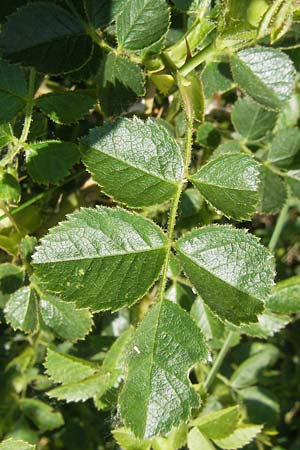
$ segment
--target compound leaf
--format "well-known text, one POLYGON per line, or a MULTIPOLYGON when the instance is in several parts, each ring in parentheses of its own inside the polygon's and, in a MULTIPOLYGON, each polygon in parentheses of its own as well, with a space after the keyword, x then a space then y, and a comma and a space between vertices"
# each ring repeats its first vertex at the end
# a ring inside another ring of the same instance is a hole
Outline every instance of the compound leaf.
POLYGON ((252 158, 246 155, 240 154, 227 154, 214 159, 206 164, 195 174, 191 177, 191 181, 204 197, 217 209, 223 212, 226 216, 234 218, 238 220, 250 219, 256 208, 259 198, 258 194, 260 177, 260 165, 252 158))
POLYGON ((234 105, 231 117, 234 127, 238 133, 249 141, 254 141, 263 137, 267 132, 272 130, 276 123, 277 116, 276 112, 267 110, 263 108, 258 104, 249 98, 240 98, 234 105))
POLYGON ((17 66, 10 64, 4 60, 0 60, 0 123, 9 122, 21 111, 25 108, 26 102, 27 88, 26 81, 21 69, 17 66))
POLYGON ((258 242, 257 238, 243 230, 234 229, 230 226, 219 226, 213 225, 194 230, 178 240, 176 246, 179 258, 187 275, 203 299, 213 311, 223 320, 236 324, 253 322, 257 321, 257 315, 263 311, 263 303, 269 295, 273 284, 274 272, 272 257, 268 250, 258 242))
POLYGON ((72 92, 63 92, 59 93, 50 93, 42 96, 37 99, 36 104, 44 113, 48 115, 50 119, 59 124, 71 124, 76 122, 82 118, 95 104, 95 99, 89 95, 72 92))
POLYGON ((245 424, 239 426, 231 435, 227 437, 222 439, 218 439, 214 440, 215 444, 222 449, 227 450, 233 450, 237 449, 242 448, 249 443, 260 433, 262 429, 262 425, 257 425, 245 424))
POLYGON ((279 167, 284 168, 298 168, 293 166, 295 163, 299 165, 300 159, 300 130, 297 128, 287 128, 279 131, 274 138, 272 142, 270 150, 268 156, 268 160, 273 164, 279 167))
POLYGON ((287 314, 300 313, 300 276, 295 276, 280 282, 276 284, 272 294, 267 301, 267 307, 273 311, 277 313, 287 314))
POLYGON ((145 81, 141 69, 134 63, 127 59, 116 56, 112 53, 109 53, 103 60, 100 68, 99 81, 99 90, 98 94, 100 101, 101 107, 105 114, 109 116, 119 114, 125 110, 133 103, 134 103, 138 96, 143 96, 145 92, 145 81))
POLYGON ((62 415, 60 412, 56 411, 50 406, 42 401, 30 398, 25 398, 19 400, 20 408, 23 413, 29 420, 33 422, 36 427, 42 432, 47 431, 53 430, 60 427, 64 424, 64 420, 62 415))
POLYGON ((162 301, 153 307, 139 326, 132 344, 128 362, 128 372, 125 384, 120 399, 120 409, 125 425, 131 428, 136 436, 143 438, 147 438, 170 431, 172 427, 187 419, 193 406, 197 406, 198 402, 196 392, 192 389, 187 376, 188 371, 196 362, 206 360, 208 354, 202 333, 187 313, 182 310, 179 306, 169 301, 162 301))
POLYGON ((236 55, 231 58, 231 67, 234 79, 241 88, 251 97, 259 103, 268 108, 276 110, 280 109, 284 103, 291 97, 295 81, 295 70, 292 62, 287 55, 277 49, 262 47, 256 47, 239 51, 236 55))
POLYGON ((128 0, 126 6, 118 16, 116 22, 117 35, 119 46, 125 49, 133 51, 140 50, 151 46, 161 40, 168 30, 169 24, 169 9, 165 0, 128 0))
POLYGON ((76 383, 81 381, 93 375, 97 372, 97 367, 89 363, 85 360, 72 356, 63 354, 48 348, 46 359, 44 364, 46 369, 47 373, 52 380, 57 383, 69 383, 73 382, 76 383))
POLYGON ((216 411, 206 415, 199 417, 193 421, 193 425, 199 429, 205 436, 211 439, 219 439, 224 438, 230 435, 235 429, 238 423, 239 419, 239 406, 234 406, 216 411))
POLYGON ((94 311, 109 309, 116 310, 127 305, 131 305, 145 294, 157 278, 162 267, 166 251, 166 238, 162 231, 151 221, 122 209, 113 209, 102 207, 94 209, 83 209, 79 212, 69 215, 67 220, 51 230, 49 234, 43 238, 33 257, 34 263, 37 273, 50 291, 61 293, 63 299, 76 302, 79 307, 89 307, 94 311))
POLYGON ((0 450, 17 450, 15 449, 22 450, 35 450, 36 448, 36 446, 28 443, 22 440, 16 439, 14 438, 10 438, 5 440, 0 443, 0 450))
POLYGON ((51 141, 46 141, 27 145, 26 156, 28 171, 34 181, 45 184, 58 182, 62 178, 68 175, 71 168, 79 159, 79 151, 77 145, 69 142, 51 141))
POLYGON ((22 64, 36 67, 39 71, 47 73, 56 74, 71 71, 79 68, 87 62, 90 57, 92 51, 93 45, 90 37, 86 34, 83 23, 76 17, 72 15, 67 11, 54 3, 46 2, 35 2, 26 5, 13 14, 8 17, 3 29, 1 36, 1 45, 3 49, 4 56, 13 62, 23 63, 22 64))
POLYGON ((6 319, 11 325, 13 329, 20 329, 26 333, 33 332, 37 328, 38 322, 37 301, 35 293, 28 285, 19 289, 10 296, 9 300, 6 305, 4 311, 6 319))
POLYGON ((92 316, 88 309, 76 309, 75 304, 73 303, 61 301, 57 297, 49 295, 43 295, 40 300, 40 311, 42 319, 46 326, 53 330, 57 335, 64 339, 71 341, 75 341, 79 339, 84 339, 86 335, 90 332, 93 324, 92 316))
POLYGON ((144 122, 137 118, 131 119, 121 119, 115 124, 92 129, 87 137, 82 142, 82 148, 83 160, 96 182, 103 186, 103 190, 118 201, 125 203, 133 207, 147 206, 164 202, 174 196, 183 173, 183 162, 180 149, 176 143, 170 136, 167 130, 150 119, 144 122))

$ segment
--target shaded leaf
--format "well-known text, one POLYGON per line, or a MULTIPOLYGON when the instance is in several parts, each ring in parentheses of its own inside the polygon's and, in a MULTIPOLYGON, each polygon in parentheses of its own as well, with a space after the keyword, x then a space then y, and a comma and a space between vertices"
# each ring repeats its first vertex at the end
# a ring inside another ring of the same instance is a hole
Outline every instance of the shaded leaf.
POLYGON ((10 294, 14 292, 22 286, 24 277, 24 272, 22 268, 18 266, 8 263, 2 263, 0 266, 0 291, 5 294, 10 294))
POLYGON ((176 244, 177 252, 186 273, 203 299, 208 305, 221 319, 237 324, 257 321, 257 315, 263 311, 263 302, 269 295, 273 283, 274 271, 272 257, 266 248, 260 244, 256 238, 242 230, 235 229, 229 226, 217 226, 213 225, 194 230, 178 240, 176 244))
POLYGON ((131 428, 136 436, 149 438, 158 434, 170 431, 172 427, 187 419, 193 406, 197 406, 198 402, 197 396, 190 384, 186 373, 196 362, 206 360, 207 356, 207 349, 201 332, 187 314, 177 305, 169 301, 164 301, 157 304, 152 308, 138 328, 132 345, 128 363, 128 372, 125 384, 120 399, 120 409, 125 425, 131 428))
POLYGON ((260 178, 260 166, 254 159, 246 155, 240 154, 228 154, 217 158, 210 161, 206 164, 190 178, 194 185, 207 200, 217 209, 223 212, 226 216, 241 220, 250 219, 252 214, 255 212, 259 197, 258 193, 260 178))
POLYGON ((89 20, 95 27, 100 28, 104 27, 108 25, 115 20, 117 16, 123 9, 125 5, 127 0, 84 0, 84 5, 87 16, 89 20))
POLYGON ((300 313, 300 276, 295 276, 277 283, 270 298, 267 301, 267 307, 273 311, 277 313, 287 314, 300 313))
POLYGON ((234 83, 230 72, 229 65, 221 62, 209 62, 206 66, 201 74, 202 83, 203 83, 204 94, 206 98, 210 98, 216 93, 224 93, 233 88, 234 87, 234 83))
POLYGON ((29 398, 20 399, 20 408, 23 413, 29 420, 33 422, 36 427, 42 432, 47 431, 53 430, 60 427, 64 424, 64 420, 62 415, 60 412, 56 411, 50 406, 42 401, 29 398))
POLYGON ((134 207, 147 206, 164 202, 174 196, 176 192, 183 173, 183 162, 180 149, 176 142, 171 138, 166 129, 158 125, 150 119, 144 122, 137 118, 131 119, 121 119, 115 124, 92 129, 87 137, 82 142, 83 160, 96 182, 100 184, 105 192, 119 201, 134 207))
POLYGON ((270 390, 260 387, 256 386, 252 386, 239 391, 239 395, 247 409, 247 416, 249 420, 253 423, 259 424, 263 423, 270 427, 275 426, 278 422, 279 418, 280 408, 279 404, 276 398, 270 390))
POLYGON ((5 61, 0 59, 0 123, 12 121, 17 114, 25 108, 26 103, 27 87, 25 78, 20 68, 5 61))
POLYGON ((88 95, 74 92, 61 92, 59 93, 50 93, 39 97, 36 102, 36 106, 38 107, 55 122, 61 124, 71 124, 76 122, 89 112, 96 102, 96 99, 88 95))
POLYGON ((291 189, 293 193, 296 197, 300 198, 300 170, 291 170, 287 172, 286 176, 286 180, 291 189))
POLYGON ((18 203, 20 199, 21 195, 21 190, 20 185, 18 181, 14 176, 7 172, 2 172, 4 173, 0 173, 0 200, 2 200, 8 203, 18 203))
POLYGON ((82 22, 77 18, 64 9, 54 3, 46 2, 35 2, 28 4, 20 9, 15 13, 9 16, 3 28, 1 36, 1 45, 5 56, 12 61, 31 66, 35 66, 39 71, 54 74, 75 70, 85 64, 88 60, 91 54, 93 45, 91 39, 86 33, 82 22))
POLYGON ((151 221, 122 209, 113 209, 102 207, 94 209, 83 209, 79 212, 69 215, 67 220, 51 230, 33 256, 34 263, 38 276, 45 282, 48 289, 55 292, 60 292, 64 300, 75 301, 79 307, 89 307, 95 311, 107 309, 116 310, 127 305, 132 304, 144 295, 157 278, 162 267, 166 250, 166 238, 160 229, 151 221))
POLYGON ((287 197, 287 192, 286 185, 282 178, 269 169, 265 166, 261 166, 261 182, 259 192, 260 197, 258 209, 260 213, 267 214, 274 214, 280 211, 286 201, 287 197))
POLYGON ((219 348, 223 345, 225 328, 224 324, 215 316, 209 308, 203 301, 199 296, 195 301, 191 309, 191 316, 195 321, 198 326, 202 331, 205 337, 209 342, 210 347, 215 348, 219 348))
POLYGON ((272 142, 270 150, 268 156, 268 160, 273 164, 279 167, 286 168, 295 168, 294 163, 299 165, 300 161, 300 130, 297 128, 290 128, 279 131, 275 136, 272 142))
POLYGON ((28 171, 34 181, 45 184, 58 182, 59 180, 68 175, 71 168, 79 159, 79 153, 77 145, 69 142, 50 141, 41 142, 27 145, 26 156, 28 171))

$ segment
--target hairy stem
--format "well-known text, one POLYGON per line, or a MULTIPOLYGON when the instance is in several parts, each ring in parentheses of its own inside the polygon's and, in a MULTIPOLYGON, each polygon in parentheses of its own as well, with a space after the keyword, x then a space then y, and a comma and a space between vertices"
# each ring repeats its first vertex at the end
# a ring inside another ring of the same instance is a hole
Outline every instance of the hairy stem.
POLYGON ((281 210, 280 214, 279 215, 269 243, 269 249, 272 253, 275 249, 277 244, 281 233, 286 222, 288 218, 289 207, 289 203, 288 200, 281 210))
POLYGON ((231 346, 231 344, 234 334, 233 332, 229 332, 226 338, 220 351, 217 356, 204 384, 204 387, 206 391, 209 389, 215 378, 216 377, 221 366, 231 346))
POLYGON ((29 76, 28 95, 28 99, 26 105, 25 113, 25 117, 24 121, 23 128, 19 141, 20 147, 26 142, 28 137, 31 123, 32 119, 32 115, 34 103, 35 84, 36 72, 34 68, 32 68, 31 67, 29 76))
POLYGON ((167 246, 167 250, 163 268, 162 276, 158 296, 159 300, 163 300, 165 290, 167 281, 167 275, 169 264, 172 247, 173 238, 174 230, 176 223, 176 218, 180 199, 182 191, 186 182, 186 178, 188 175, 188 170, 190 162, 191 157, 192 145, 193 123, 190 119, 187 122, 187 128, 185 149, 184 162, 184 172, 183 177, 180 182, 175 196, 172 205, 169 218, 167 234, 168 243, 167 246))
POLYGON ((214 44, 211 44, 206 48, 199 53, 194 56, 185 63, 179 70, 180 75, 185 77, 199 65, 204 62, 208 62, 214 58, 218 53, 218 52, 214 44))

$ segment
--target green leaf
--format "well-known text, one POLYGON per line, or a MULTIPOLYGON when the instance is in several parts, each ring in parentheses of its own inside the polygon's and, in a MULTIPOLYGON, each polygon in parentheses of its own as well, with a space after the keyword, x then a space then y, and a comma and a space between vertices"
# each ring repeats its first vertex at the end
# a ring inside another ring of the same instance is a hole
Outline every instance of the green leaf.
POLYGON ((46 326, 53 330, 57 335, 64 339, 71 341, 76 341, 79 339, 84 339, 86 335, 90 332, 93 324, 92 316, 88 309, 76 309, 74 303, 68 303, 60 300, 56 297, 49 295, 41 296, 40 303, 40 311, 42 319, 46 326))
POLYGON ((176 450, 180 449, 186 445, 187 440, 188 428, 187 424, 183 423, 178 427, 172 429, 170 433, 167 434, 167 436, 163 437, 160 436, 155 438, 151 443, 153 450, 176 450))
POLYGON ((239 391, 239 395, 243 403, 246 407, 247 411, 247 417, 251 422, 259 424, 264 423, 269 427, 276 426, 279 418, 280 411, 280 407, 278 402, 272 393, 272 392, 267 389, 261 387, 255 386, 251 386, 253 387, 246 388, 239 391))
POLYGON ((194 426, 198 428, 207 438, 212 439, 219 439, 224 438, 230 435, 235 430, 239 420, 239 406, 232 406, 227 408, 219 410, 203 416, 199 417, 192 422, 194 426))
POLYGON ((300 163, 300 130, 297 128, 290 128, 279 131, 276 135, 273 140, 271 146, 268 156, 268 160, 273 164, 279 167, 284 168, 298 168, 293 166, 300 163))
POLYGON ((50 291, 59 292, 64 300, 75 301, 79 307, 89 307, 94 311, 109 309, 115 310, 134 303, 146 293, 159 275, 166 254, 166 237, 158 227, 151 221, 122 209, 113 209, 102 207, 94 209, 83 209, 79 212, 69 215, 67 220, 51 230, 49 234, 43 238, 41 246, 37 248, 33 258, 37 273, 50 291))
POLYGON ((240 88, 244 90, 247 94, 259 103, 268 108, 276 110, 280 109, 284 103, 291 97, 295 82, 295 70, 292 62, 286 54, 277 49, 262 47, 256 47, 239 51, 236 56, 231 57, 231 67, 234 78, 240 88))
POLYGON ((14 62, 36 67, 39 71, 54 74, 71 71, 79 68, 87 62, 90 57, 92 51, 93 45, 90 37, 86 34, 83 23, 76 17, 72 15, 67 11, 54 3, 46 2, 35 2, 18 9, 16 13, 9 16, 3 28, 1 36, 1 45, 3 49, 4 56, 14 62))
POLYGON ((125 203, 133 207, 147 206, 161 203, 169 199, 176 194, 178 186, 183 174, 183 163, 180 148, 170 136, 167 130, 150 119, 144 122, 137 118, 131 119, 121 119, 115 124, 92 129, 88 137, 84 138, 82 147, 83 161, 93 176, 96 182, 103 186, 103 190, 118 201, 125 203))
POLYGON ((35 450, 36 448, 36 446, 23 441, 24 440, 21 440, 13 438, 10 438, 5 440, 0 443, 0 450, 35 450))
POLYGON ((209 62, 206 66, 201 74, 202 84, 203 84, 204 94, 206 98, 210 98, 216 93, 224 93, 228 91, 234 87, 234 85, 228 64, 216 62, 209 62))
POLYGON ((266 368, 271 366, 275 364, 279 356, 279 350, 274 346, 270 344, 266 344, 260 351, 244 361, 233 374, 230 381, 232 386, 236 389, 240 389, 257 383, 259 376, 266 368))
POLYGON ((187 116, 190 121, 195 120, 202 122, 204 119, 204 101, 203 88, 202 83, 199 77, 195 73, 191 73, 185 77, 181 76, 178 72, 178 85, 182 100, 184 110, 187 116))
POLYGON ((0 113, 0 123, 8 122, 15 118, 15 116, 25 108, 26 103, 27 87, 25 78, 21 69, 20 68, 0 59, 0 106, 1 104, 0 113))
POLYGON ((22 286, 24 277, 24 272, 21 267, 8 263, 2 263, 0 266, 0 291, 5 294, 10 294, 14 292, 22 286))
POLYGON ((218 210, 222 211, 226 216, 231 217, 237 220, 243 220, 250 219, 256 210, 256 206, 259 200, 258 193, 260 178, 260 165, 252 158, 246 155, 240 154, 231 154, 220 156, 204 165, 199 171, 190 178, 195 186, 206 199, 210 203, 218 210))
POLYGON ((115 20, 117 16, 123 9, 127 1, 128 0, 101 0, 101 2, 98 0, 84 0, 84 6, 87 16, 92 24, 97 28, 101 28, 105 27, 115 20))
POLYGON ((145 81, 141 69, 134 63, 128 59, 116 56, 112 53, 110 53, 103 59, 99 73, 98 92, 101 108, 107 116, 117 115, 126 110, 135 102, 138 96, 142 97, 145 93, 145 81))
POLYGON ((230 407, 216 411, 199 417, 193 421, 193 425, 199 429, 204 435, 210 439, 221 439, 230 435, 235 429, 238 423, 239 419, 239 406, 230 406, 230 407))
POLYGON ((214 440, 215 444, 222 449, 227 450, 232 450, 242 448, 253 440, 261 431, 263 427, 260 425, 245 424, 239 426, 231 435, 223 439, 214 440))
POLYGON ((2 172, 4 173, 0 173, 0 200, 2 200, 8 203, 18 203, 20 199, 21 194, 21 190, 20 185, 18 181, 14 176, 7 172, 2 172))
POLYGON ((76 382, 69 383, 55 388, 47 392, 47 395, 51 398, 55 398, 59 400, 64 400, 67 402, 74 402, 85 401, 98 395, 99 396, 103 395, 106 391, 112 387, 111 375, 99 373, 83 380, 76 382))
POLYGON ((213 149, 217 147, 220 144, 221 138, 220 134, 214 124, 210 122, 206 122, 202 124, 201 124, 197 130, 196 139, 196 143, 199 145, 209 149, 213 149))
MULTIPOLYGON (((282 329, 290 322, 290 318, 287 316, 281 316, 277 314, 272 313, 270 310, 266 309, 264 313, 258 316, 258 321, 257 323, 242 325, 238 331, 249 336, 256 337, 262 339, 266 339, 271 336, 278 332, 282 329)), ((268 299, 266 303, 268 306, 268 299)))
POLYGON ((76 122, 89 112, 89 111, 94 105, 96 101, 94 98, 88 95, 74 92, 63 92, 59 93, 50 93, 39 97, 36 102, 36 106, 42 110, 46 114, 55 122, 61 124, 71 124, 76 122))
POLYGON ((62 415, 60 412, 56 411, 50 406, 42 401, 29 398, 21 399, 19 401, 20 408, 24 415, 42 432, 49 431, 56 429, 64 425, 64 420, 62 415))
POLYGON ((191 316, 202 331, 205 337, 209 342, 210 347, 215 348, 221 348, 223 344, 224 340, 224 335, 225 327, 223 323, 213 314, 209 308, 203 301, 199 296, 192 305, 191 312, 191 316))
POLYGON ((159 41, 165 35, 168 30, 169 24, 169 8, 168 8, 165 0, 128 0, 124 9, 118 16, 116 22, 117 37, 119 46, 125 49, 133 51, 144 49, 151 46, 159 41))
POLYGON ((295 276, 277 283, 270 298, 267 301, 267 307, 273 311, 277 313, 287 314, 300 313, 300 276, 295 276))
POLYGON ((44 365, 46 369, 48 375, 54 382, 67 384, 72 382, 76 383, 81 381, 93 375, 97 372, 97 367, 91 364, 85 360, 70 355, 66 355, 58 352, 48 348, 46 359, 44 365))
POLYGON ((184 309, 188 311, 190 310, 192 305, 194 301, 195 295, 190 287, 181 284, 177 282, 174 282, 166 291, 164 295, 165 298, 179 305, 184 309))
POLYGON ((219 226, 213 225, 194 230, 178 240, 176 246, 179 258, 187 275, 203 299, 208 305, 221 319, 237 324, 257 321, 257 315, 263 311, 263 302, 268 297, 273 283, 274 273, 273 261, 270 252, 258 242, 257 238, 243 230, 234 229, 230 226, 219 226))
POLYGON ((189 433, 187 442, 189 450, 215 450, 215 448, 213 444, 204 436, 198 428, 193 428, 189 433))
POLYGON ((124 450, 149 450, 152 443, 148 440, 142 440, 135 437, 133 433, 125 428, 119 428, 117 429, 112 431, 112 433, 116 441, 120 447, 124 450))
POLYGON ((121 394, 120 403, 121 415, 126 426, 131 428, 135 435, 141 438, 147 438, 170 431, 173 426, 177 426, 180 421, 185 421, 189 416, 192 407, 198 404, 196 392, 192 389, 187 376, 187 372, 196 362, 206 360, 208 355, 206 346, 201 332, 191 318, 177 305, 169 301, 163 301, 155 305, 146 316, 138 328, 132 345, 128 363, 128 372, 124 388, 121 394))
POLYGON ((291 170, 287 172, 286 176, 286 180, 291 189, 293 193, 296 197, 300 198, 300 170, 291 170))
POLYGON ((0 126, 0 149, 1 149, 7 145, 12 141, 14 137, 13 133, 12 128, 9 123, 5 123, 1 125, 0 126))
POLYGON ((254 141, 263 137, 267 132, 272 130, 276 123, 277 115, 275 112, 266 110, 249 98, 240 98, 234 105, 231 117, 234 127, 238 133, 249 141, 254 141))
POLYGON ((50 141, 41 142, 27 145, 26 156, 28 171, 34 181, 45 184, 58 182, 59 180, 68 175, 71 168, 79 159, 79 153, 77 145, 69 142, 50 141))
POLYGON ((261 213, 266 214, 275 214, 281 210, 285 203, 287 198, 287 192, 286 185, 282 178, 269 169, 265 166, 261 166, 261 181, 260 188, 259 192, 260 198, 258 209, 261 213))
POLYGON ((32 332, 36 330, 38 323, 37 301, 36 296, 33 290, 28 286, 19 289, 10 296, 9 300, 6 305, 4 311, 7 322, 10 323, 13 329, 20 329, 26 333, 32 332))

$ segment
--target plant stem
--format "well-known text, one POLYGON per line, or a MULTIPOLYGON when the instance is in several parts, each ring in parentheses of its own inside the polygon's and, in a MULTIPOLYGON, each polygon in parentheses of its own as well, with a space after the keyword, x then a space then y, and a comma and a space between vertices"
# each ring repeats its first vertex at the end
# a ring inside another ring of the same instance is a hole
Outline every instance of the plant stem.
POLYGON ((179 70, 180 75, 184 77, 186 76, 199 65, 204 62, 208 62, 216 56, 219 52, 216 48, 214 44, 212 44, 197 54, 185 63, 179 70))
POLYGON ((269 243, 269 249, 272 253, 275 249, 277 244, 281 233, 286 222, 288 218, 289 207, 289 203, 288 200, 281 210, 280 214, 279 215, 269 243))
POLYGON ((186 178, 188 174, 188 170, 191 158, 192 144, 193 124, 191 120, 187 120, 187 127, 186 140, 184 160, 184 172, 183 177, 180 182, 178 186, 176 194, 173 201, 172 206, 170 213, 168 225, 167 236, 168 243, 167 244, 167 250, 163 268, 162 276, 158 296, 159 300, 163 300, 163 298, 167 281, 167 275, 173 240, 174 229, 176 224, 176 218, 180 199, 183 188, 186 182, 186 178))
POLYGON ((19 140, 20 148, 22 148, 22 146, 27 140, 30 128, 32 117, 33 108, 34 102, 35 84, 36 72, 34 68, 32 68, 31 67, 29 76, 28 95, 28 99, 26 105, 25 113, 25 117, 23 127, 23 129, 19 140))
POLYGON ((209 389, 214 380, 217 375, 220 368, 230 348, 231 342, 234 334, 233 332, 229 332, 217 357, 208 375, 206 381, 205 379, 204 387, 206 391, 209 389))

